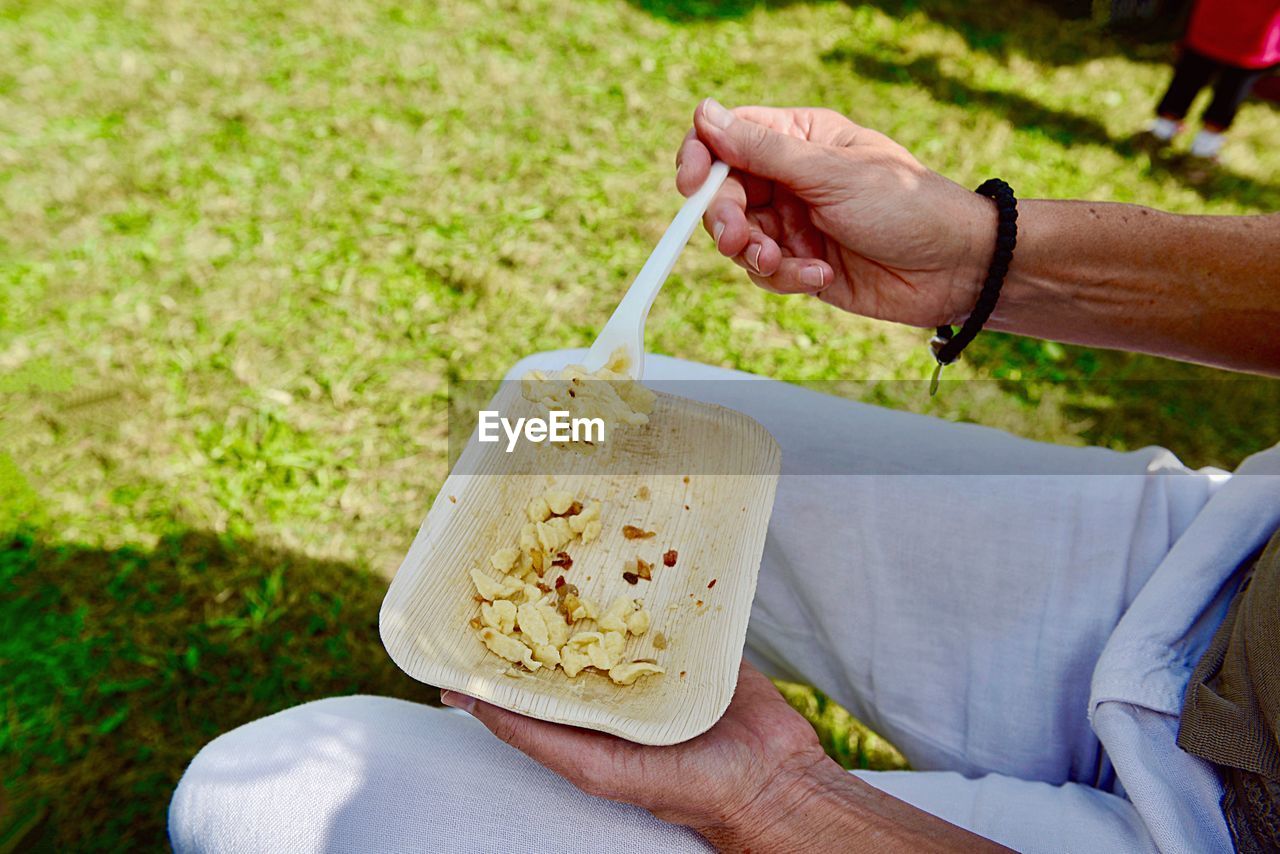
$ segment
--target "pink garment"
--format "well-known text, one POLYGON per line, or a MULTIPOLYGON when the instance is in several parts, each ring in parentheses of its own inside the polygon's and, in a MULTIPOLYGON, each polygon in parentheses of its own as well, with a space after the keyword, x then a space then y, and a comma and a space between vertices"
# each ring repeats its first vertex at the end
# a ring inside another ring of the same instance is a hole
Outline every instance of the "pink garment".
POLYGON ((1233 66, 1252 69, 1265 68, 1280 63, 1280 0, 1199 0, 1192 14, 1184 42, 1192 50, 1233 66))

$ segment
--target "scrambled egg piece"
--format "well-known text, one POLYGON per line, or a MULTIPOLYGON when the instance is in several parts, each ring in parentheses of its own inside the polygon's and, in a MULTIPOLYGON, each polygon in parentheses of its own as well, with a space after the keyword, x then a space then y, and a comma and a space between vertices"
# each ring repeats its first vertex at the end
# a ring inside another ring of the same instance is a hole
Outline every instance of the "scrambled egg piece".
POLYGON ((513 624, 505 630, 509 632, 518 623, 522 635, 536 647, 550 645, 550 634, 547 622, 547 618, 537 603, 533 602, 526 602, 513 609, 513 624))
POLYGON ((576 542, 588 543, 602 531, 600 501, 582 502, 566 491, 551 489, 530 501, 524 510, 528 519, 520 533, 518 547, 500 549, 489 557, 489 565, 503 576, 496 580, 477 567, 470 571, 480 602, 480 618, 471 620, 486 648, 505 660, 534 672, 542 667, 559 668, 572 679, 589 667, 608 676, 618 685, 632 685, 640 676, 665 672, 656 663, 647 660, 625 661, 625 647, 628 636, 642 636, 650 627, 650 617, 641 600, 625 596, 617 597, 602 614, 596 604, 565 580, 564 574, 572 565, 572 557, 564 550, 576 542))
POLYGON ((479 594, 483 599, 491 601, 508 598, 516 595, 521 592, 524 585, 519 579, 508 576, 499 581, 495 581, 483 573, 479 568, 471 570, 471 576, 479 594))
POLYGON ((576 621, 584 619, 596 619, 598 615, 598 610, 593 601, 585 597, 580 597, 575 595, 574 600, 569 600, 566 596, 566 615, 569 620, 576 621))
POLYGON ((631 634, 637 636, 643 635, 648 631, 650 624, 650 617, 649 612, 641 607, 638 607, 635 611, 627 616, 626 621, 627 631, 631 634))
POLYGON ((568 521, 563 517, 553 517, 547 521, 535 523, 536 537, 543 551, 548 554, 556 554, 576 537, 571 529, 568 521))
POLYGON ((562 517, 569 513, 570 509, 576 500, 570 492, 559 490, 548 490, 543 497, 544 502, 547 506, 550 514, 558 517, 562 517))
POLYGON ((610 679, 618 685, 631 685, 641 676, 648 674, 660 674, 664 672, 662 668, 655 663, 644 661, 636 661, 632 662, 619 664, 610 669, 608 673, 610 679))
POLYGON ((548 644, 535 647, 533 651, 533 658, 540 663, 553 669, 562 663, 560 652, 559 648, 554 645, 548 644))
POLYGON ((480 638, 490 650, 504 659, 512 663, 521 664, 531 671, 535 671, 542 666, 538 661, 534 660, 532 651, 520 641, 491 627, 486 627, 480 630, 480 638))
POLYGON ((627 631, 626 618, 636 610, 636 600, 623 596, 615 598, 598 619, 598 624, 603 631, 627 631))
POLYGON ((571 530, 580 536, 584 544, 589 543, 598 537, 602 530, 602 523, 600 519, 601 505, 599 501, 594 501, 583 509, 581 513, 568 517, 571 530))
POLYGON ((491 564, 494 569, 504 573, 508 572, 514 567, 520 556, 520 550, 517 548, 507 548, 499 551, 492 555, 490 559, 491 564))
POLYGON ((546 521, 552 514, 549 504, 543 496, 538 496, 531 501, 527 507, 526 514, 531 522, 536 523, 546 521))
MULTIPOLYGON (((617 426, 646 424, 656 398, 653 392, 628 376, 629 359, 621 347, 598 372, 591 373, 583 365, 570 365, 550 376, 540 371, 531 371, 522 378, 522 396, 546 411, 557 410, 569 412, 569 418, 598 418, 604 421, 606 438, 617 426)), ((592 443, 571 442, 564 445, 580 451, 590 451, 592 443)))
POLYGON ((484 625, 491 627, 504 634, 509 634, 515 629, 518 609, 510 600, 498 600, 492 603, 481 603, 481 620, 484 625))

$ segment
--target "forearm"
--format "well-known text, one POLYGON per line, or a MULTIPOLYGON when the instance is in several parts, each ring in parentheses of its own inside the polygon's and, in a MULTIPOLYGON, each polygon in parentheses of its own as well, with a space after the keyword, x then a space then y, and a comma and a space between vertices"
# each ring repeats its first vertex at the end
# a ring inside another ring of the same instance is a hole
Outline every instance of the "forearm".
POLYGON ((1030 200, 1019 204, 1019 237, 1011 268, 989 328, 1070 343, 1135 351, 1260 373, 1280 375, 1280 216, 1226 217, 1180 216, 1131 205, 1030 200))
POLYGON ((1002 852, 1008 849, 883 793, 828 760, 791 781, 772 786, 739 814, 724 817, 723 821, 695 828, 720 851, 749 852, 863 851, 890 854, 925 851, 948 852, 1002 852))

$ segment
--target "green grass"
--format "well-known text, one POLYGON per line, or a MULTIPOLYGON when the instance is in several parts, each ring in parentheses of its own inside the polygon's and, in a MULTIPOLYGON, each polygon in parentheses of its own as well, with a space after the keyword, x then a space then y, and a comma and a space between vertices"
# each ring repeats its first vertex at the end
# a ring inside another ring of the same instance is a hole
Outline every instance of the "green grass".
MULTIPOLYGON (((1230 172, 1197 190, 1124 146, 1167 82, 1164 47, 1134 46, 1037 6, 981 0, 753 3, 748 0, 288 0, 276 3, 6 1, 0 3, 0 539, 4 544, 0 597, 0 773, 14 796, 0 828, 36 823, 28 835, 72 847, 127 848, 160 844, 165 800, 186 758, 216 732, 289 704, 343 690, 430 696, 391 669, 372 630, 377 600, 446 473, 448 383, 492 378, 532 350, 587 344, 675 210, 671 162, 696 100, 829 105, 898 138, 931 166, 969 186, 999 174, 1026 196, 1120 199, 1182 212, 1243 213, 1277 209, 1280 115, 1264 105, 1247 105, 1229 144, 1230 172)), ((839 315, 814 301, 784 300, 754 290, 699 237, 655 306, 647 341, 652 350, 803 382, 852 378, 865 399, 1059 442, 1125 448, 1164 443, 1190 463, 1228 465, 1270 442, 1277 385, 1146 359, 986 335, 952 377, 982 378, 927 400, 918 381, 930 368, 924 334, 839 315)), ((810 695, 796 697, 823 726, 833 752, 855 762, 863 736, 810 695)))
POLYGON ((0 611, 0 661, 6 662, 6 680, 0 691, 0 745, 19 819, 44 816, 44 826, 33 837, 71 847, 127 848, 162 840, 166 798, 195 748, 226 729, 280 708, 325 695, 376 692, 427 701, 438 699, 436 692, 405 677, 384 654, 376 630, 382 585, 358 568, 201 533, 167 535, 153 548, 104 549, 19 535, 0 543, 0 581, 6 596, 0 611))

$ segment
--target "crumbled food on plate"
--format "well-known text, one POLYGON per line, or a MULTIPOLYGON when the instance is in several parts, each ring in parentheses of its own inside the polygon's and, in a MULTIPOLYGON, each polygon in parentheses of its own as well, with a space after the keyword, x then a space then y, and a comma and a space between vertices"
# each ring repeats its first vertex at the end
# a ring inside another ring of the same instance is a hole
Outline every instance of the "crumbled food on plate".
MULTIPOLYGON (((551 489, 527 503, 518 546, 499 549, 488 558, 489 567, 502 575, 496 579, 477 566, 470 571, 480 604, 480 615, 468 622, 489 650, 506 661, 531 671, 560 668, 570 679, 589 669, 607 675, 617 685, 632 685, 639 677, 664 673, 663 668, 651 659, 626 660, 626 639, 647 633, 652 622, 642 600, 620 595, 603 611, 564 576, 574 563, 568 548, 593 541, 601 532, 601 501, 581 501, 567 491, 551 489)), ((653 566, 637 557, 632 565, 648 580, 653 566)))
POLYGON ((628 540, 647 539, 656 535, 656 531, 648 531, 633 525, 628 524, 623 526, 622 530, 624 537, 628 540))
POLYGON ((653 564, 641 558, 637 557, 630 561, 624 565, 623 578, 630 584, 635 584, 640 580, 652 580, 652 574, 653 564))
POLYGON ((678 552, 674 549, 668 549, 663 555, 663 565, 667 567, 675 567, 678 557, 678 552))
MULTIPOLYGON (((540 371, 531 371, 522 378, 522 396, 546 411, 556 410, 568 412, 570 418, 600 419, 605 425, 605 439, 618 426, 647 424, 656 398, 653 392, 631 378, 628 372, 629 361, 624 350, 618 349, 604 367, 593 373, 580 365, 571 365, 550 375, 540 371)), ((569 447, 581 451, 591 451, 595 442, 584 441, 557 443, 561 447, 569 447)))

